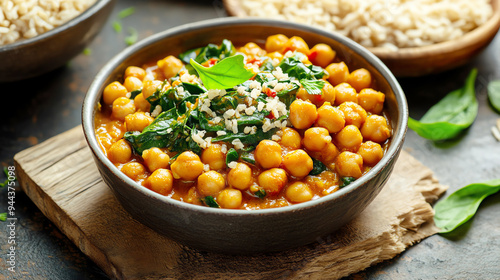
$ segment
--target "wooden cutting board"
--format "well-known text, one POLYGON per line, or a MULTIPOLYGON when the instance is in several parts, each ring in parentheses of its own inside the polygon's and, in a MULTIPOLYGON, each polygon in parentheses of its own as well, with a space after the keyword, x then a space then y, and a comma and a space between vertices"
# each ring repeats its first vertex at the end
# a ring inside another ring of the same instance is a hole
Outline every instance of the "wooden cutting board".
POLYGON ((324 239, 319 239, 316 243, 279 253, 244 256, 234 256, 198 251, 179 244, 157 233, 133 219, 120 205, 99 175, 80 127, 75 128, 19 153, 14 158, 21 187, 47 217, 71 240, 112 278, 121 279, 152 279, 177 278, 200 279, 257 279, 284 278, 337 279, 362 270, 379 262, 393 258, 408 247, 437 232, 432 220, 433 212, 431 205, 446 189, 435 180, 432 172, 408 154, 403 151, 385 188, 360 216, 336 232, 324 239))

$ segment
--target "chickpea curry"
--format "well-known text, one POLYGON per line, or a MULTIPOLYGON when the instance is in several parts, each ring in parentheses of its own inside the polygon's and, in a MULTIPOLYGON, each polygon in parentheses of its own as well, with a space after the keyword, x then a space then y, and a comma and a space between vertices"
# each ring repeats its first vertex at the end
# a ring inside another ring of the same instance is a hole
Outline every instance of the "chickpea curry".
POLYGON ((226 39, 219 45, 212 44, 140 66, 129 66, 125 71, 123 80, 113 82, 105 87, 95 120, 97 140, 105 154, 118 169, 137 183, 158 193, 184 202, 212 207, 239 209, 259 209, 286 206, 311 200, 333 193, 360 177, 380 161, 389 142, 392 130, 383 111, 385 94, 375 89, 370 72, 363 68, 350 71, 345 63, 337 59, 335 51, 327 44, 318 44, 310 48, 302 38, 279 34, 268 37, 263 47, 251 42, 239 48, 226 39))

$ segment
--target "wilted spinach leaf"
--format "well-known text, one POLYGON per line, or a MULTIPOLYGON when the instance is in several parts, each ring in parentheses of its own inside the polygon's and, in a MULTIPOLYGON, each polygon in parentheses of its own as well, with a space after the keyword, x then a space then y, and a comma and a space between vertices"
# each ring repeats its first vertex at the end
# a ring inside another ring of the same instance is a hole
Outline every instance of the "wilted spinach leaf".
POLYGON ((326 170, 327 170, 327 167, 320 161, 314 158, 312 158, 313 162, 313 168, 310 172, 309 175, 317 175, 321 173, 326 170))
POLYGON ((488 85, 488 97, 490 102, 497 112, 500 112, 500 80, 495 80, 497 81, 491 81, 488 85))
POLYGON ((192 59, 191 59, 190 63, 197 72, 204 85, 207 89, 226 89, 231 88, 253 77, 254 75, 251 71, 246 69, 243 61, 244 59, 242 55, 237 55, 235 56, 227 57, 211 67, 204 67, 192 59))

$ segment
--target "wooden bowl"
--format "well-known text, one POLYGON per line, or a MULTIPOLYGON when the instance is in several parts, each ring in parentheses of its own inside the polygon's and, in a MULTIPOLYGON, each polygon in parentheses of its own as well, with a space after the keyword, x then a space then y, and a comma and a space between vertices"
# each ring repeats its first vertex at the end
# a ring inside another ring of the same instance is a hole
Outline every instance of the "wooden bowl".
MULTIPOLYGON (((414 76, 421 76, 440 72, 460 66, 466 63, 480 53, 493 39, 497 33, 500 27, 500 0, 491 0, 491 4, 493 9, 493 15, 487 22, 457 39, 452 40, 427 46, 410 48, 401 48, 396 51, 380 48, 369 48, 367 49, 381 59, 389 68, 395 76, 401 77, 414 76)), ((241 6, 241 0, 223 0, 226 11, 230 16, 244 17, 248 16, 241 6)))

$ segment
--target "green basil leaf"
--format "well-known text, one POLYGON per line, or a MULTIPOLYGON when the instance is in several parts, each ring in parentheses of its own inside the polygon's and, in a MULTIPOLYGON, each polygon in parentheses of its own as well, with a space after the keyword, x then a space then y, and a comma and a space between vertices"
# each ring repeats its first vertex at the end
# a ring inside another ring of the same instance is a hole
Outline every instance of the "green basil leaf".
POLYGON ((142 89, 137 89, 139 90, 135 90, 131 92, 130 100, 131 99, 133 99, 138 95, 142 93, 142 89))
POLYGON ((206 196, 206 197, 201 199, 202 202, 206 205, 210 207, 216 208, 220 208, 220 207, 213 197, 211 196, 206 196))
POLYGON ((356 178, 352 177, 342 177, 340 181, 342 182, 340 184, 339 187, 342 188, 347 186, 356 180, 356 178))
POLYGON ((125 39, 125 41, 127 45, 131 45, 138 41, 138 33, 136 29, 131 27, 129 29, 129 37, 128 35, 125 39))
POLYGON ((409 118, 408 126, 422 137, 432 140, 444 140, 453 138, 473 123, 478 113, 478 104, 475 95, 474 85, 477 74, 477 69, 473 69, 467 79, 464 87, 456 90, 448 94, 440 101, 429 109, 429 110, 419 121, 409 118))
POLYGON ((130 7, 122 10, 118 13, 118 17, 121 19, 125 18, 135 13, 135 9, 134 7, 130 7))
POLYGON ((298 53, 294 55, 295 56, 284 58, 278 66, 282 69, 283 73, 287 73, 291 77, 293 77, 299 80, 304 79, 309 79, 313 80, 316 79, 320 79, 326 75, 326 71, 322 68, 318 66, 312 65, 306 65, 300 61, 303 54, 298 53))
POLYGON ((214 44, 209 44, 205 47, 193 49, 185 52, 179 55, 179 57, 184 63, 189 64, 191 59, 192 59, 199 63, 203 63, 213 58, 221 60, 227 57, 233 56, 237 52, 231 41, 224 39, 220 47, 214 44))
POLYGON ((441 233, 446 233, 451 231, 468 221, 468 220, 474 216, 481 202, 488 196, 500 191, 500 179, 496 179, 481 183, 476 183, 468 185, 460 189, 453 193, 445 199, 438 202, 434 207, 435 213, 434 220, 437 227, 441 228, 441 233))
POLYGON ((260 189, 254 193, 257 197, 262 199, 263 198, 265 197, 267 193, 266 192, 264 189, 260 189))
POLYGON ((229 165, 230 162, 237 161, 239 157, 239 155, 237 151, 233 148, 232 148, 230 149, 229 149, 226 155, 226 165, 229 165))
POLYGON ((497 81, 491 81, 488 85, 488 97, 491 104, 495 109, 498 112, 500 112, 500 80, 495 80, 497 81))
POLYGON ((307 92, 308 93, 312 95, 320 95, 322 94, 322 90, 325 84, 325 81, 321 80, 317 80, 301 79, 300 82, 301 84, 307 92))
POLYGON ((254 75, 251 71, 246 69, 244 63, 244 57, 240 55, 230 57, 226 58, 209 68, 204 67, 192 59, 191 58, 190 63, 197 72, 204 85, 208 89, 224 89, 231 88, 249 79, 254 75))
POLYGON ((7 213, 5 211, 4 213, 0 213, 0 221, 6 221, 7 217, 7 213))
POLYGON ((122 29, 122 25, 119 21, 115 21, 112 23, 113 29, 114 29, 116 33, 121 33, 122 29))
POLYGON ((317 175, 321 173, 327 169, 327 167, 320 161, 314 158, 312 158, 313 162, 313 168, 310 172, 309 175, 317 175))

